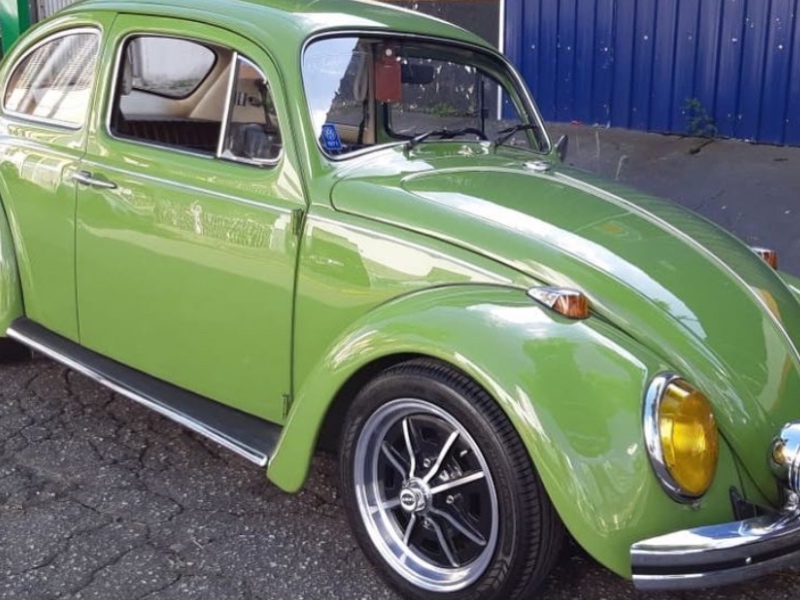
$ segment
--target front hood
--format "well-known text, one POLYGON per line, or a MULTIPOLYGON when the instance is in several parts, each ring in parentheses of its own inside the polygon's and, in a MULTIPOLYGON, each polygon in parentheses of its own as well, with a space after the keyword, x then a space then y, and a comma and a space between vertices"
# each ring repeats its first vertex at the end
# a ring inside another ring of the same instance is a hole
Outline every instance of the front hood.
POLYGON ((800 305, 775 272, 736 238, 696 215, 674 205, 560 166, 542 174, 527 170, 521 164, 488 155, 469 163, 449 157, 409 160, 398 157, 353 170, 335 186, 331 197, 337 209, 419 231, 490 257, 545 283, 580 288, 591 300, 593 312, 604 317, 675 366, 676 371, 704 391, 712 401, 722 431, 765 496, 777 500, 777 484, 766 467, 769 444, 784 423, 800 417, 800 364, 793 340, 800 340, 800 305))

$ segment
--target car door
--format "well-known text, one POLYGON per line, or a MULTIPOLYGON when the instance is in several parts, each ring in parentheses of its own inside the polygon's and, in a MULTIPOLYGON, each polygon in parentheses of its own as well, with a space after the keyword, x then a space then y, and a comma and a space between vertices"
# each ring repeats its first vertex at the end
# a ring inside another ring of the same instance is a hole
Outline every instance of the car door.
POLYGON ((290 388, 291 327, 298 225, 304 205, 276 70, 265 51, 234 34, 211 26, 170 19, 119 15, 112 32, 114 51, 104 68, 106 84, 81 168, 77 215, 77 290, 81 344, 158 378, 264 418, 280 423, 290 388))
POLYGON ((101 32, 111 21, 113 15, 103 14, 96 17, 80 14, 71 19, 52 22, 36 36, 15 49, 7 58, 1 77, 7 83, 2 91, 2 113, 0 117, 0 196, 14 236, 27 317, 72 340, 78 340, 75 280, 74 243, 76 184, 73 178, 84 151, 101 41, 101 32))

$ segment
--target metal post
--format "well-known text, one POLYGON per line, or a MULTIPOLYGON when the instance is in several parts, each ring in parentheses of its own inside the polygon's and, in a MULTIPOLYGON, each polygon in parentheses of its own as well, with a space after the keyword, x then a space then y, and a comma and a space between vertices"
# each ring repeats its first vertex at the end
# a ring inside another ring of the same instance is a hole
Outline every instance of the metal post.
POLYGON ((4 56, 18 38, 31 24, 31 11, 29 0, 0 0, 0 33, 2 36, 2 46, 4 56))

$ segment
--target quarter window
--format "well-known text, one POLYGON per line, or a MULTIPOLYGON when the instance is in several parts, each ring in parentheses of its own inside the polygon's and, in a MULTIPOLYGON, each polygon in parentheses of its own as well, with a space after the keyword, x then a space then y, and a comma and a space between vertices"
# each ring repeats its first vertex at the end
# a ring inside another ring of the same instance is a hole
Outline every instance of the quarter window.
POLYGON ((23 58, 13 70, 4 95, 4 106, 7 111, 35 118, 73 126, 82 126, 87 114, 94 79, 99 37, 95 32, 83 32, 63 35, 42 44, 23 58))
POLYGON ((273 100, 267 80, 258 68, 252 62, 240 56, 237 61, 225 139, 221 154, 223 158, 260 164, 267 164, 274 161, 279 157, 282 146, 273 100))

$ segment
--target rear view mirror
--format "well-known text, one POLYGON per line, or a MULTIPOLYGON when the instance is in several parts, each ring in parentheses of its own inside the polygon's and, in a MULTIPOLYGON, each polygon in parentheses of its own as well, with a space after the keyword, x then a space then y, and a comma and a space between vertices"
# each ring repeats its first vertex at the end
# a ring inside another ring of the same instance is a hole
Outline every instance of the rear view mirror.
POLYGON ((401 73, 402 84, 425 85, 430 84, 434 79, 435 74, 433 66, 416 64, 404 64, 403 63, 401 73))

